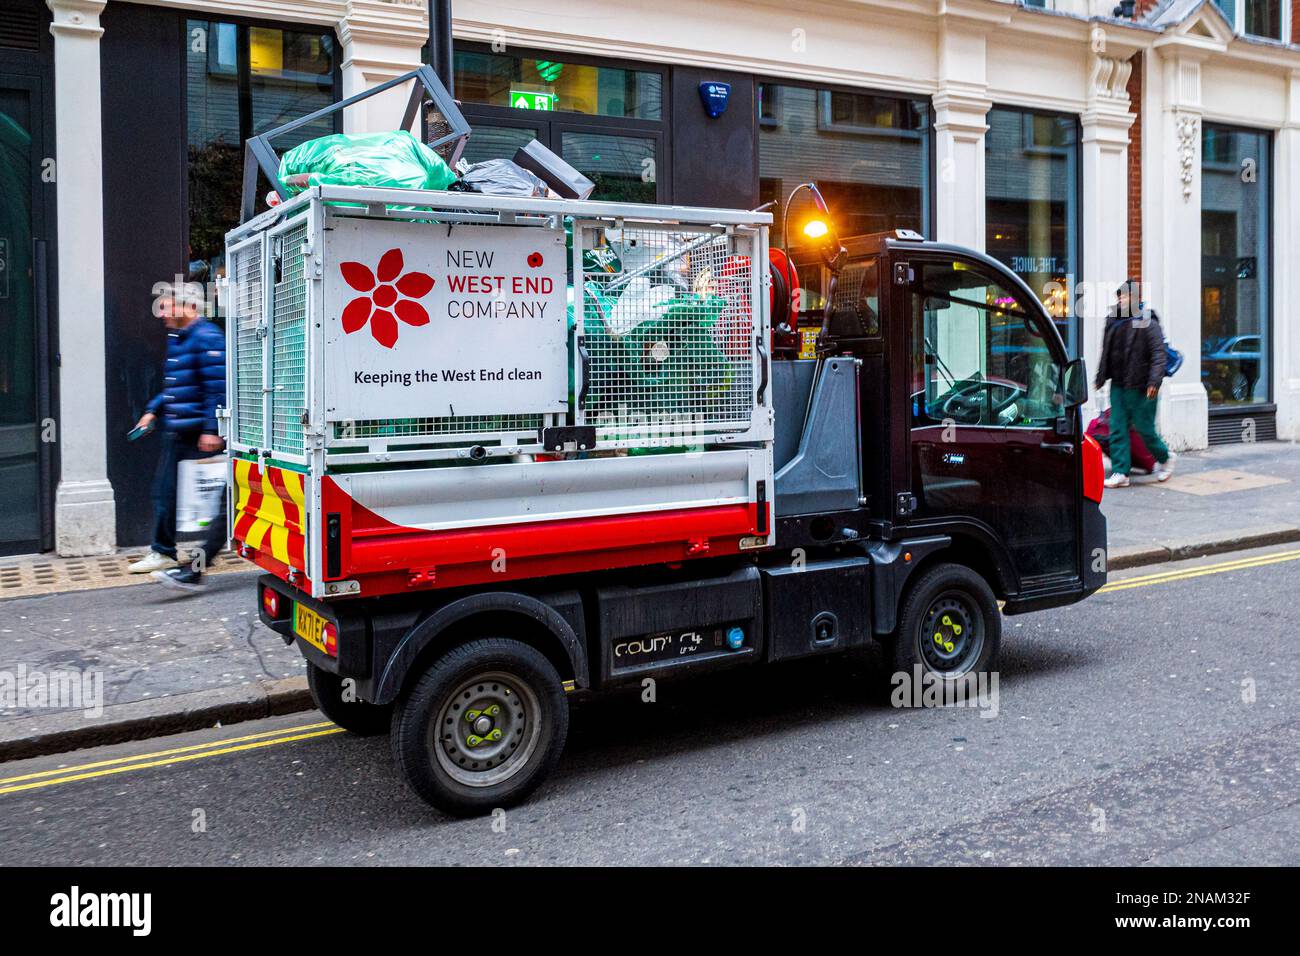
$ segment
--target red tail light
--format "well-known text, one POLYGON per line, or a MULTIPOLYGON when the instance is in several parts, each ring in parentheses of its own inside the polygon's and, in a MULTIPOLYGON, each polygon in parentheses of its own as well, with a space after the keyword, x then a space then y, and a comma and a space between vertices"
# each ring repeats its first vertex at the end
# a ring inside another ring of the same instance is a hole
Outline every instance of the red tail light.
POLYGON ((279 616, 279 596, 276 591, 269 587, 264 589, 262 599, 263 607, 266 613, 271 618, 276 620, 279 616))
POLYGON ((331 622, 325 622, 323 630, 326 653, 332 657, 337 657, 337 629, 335 624, 331 622))
POLYGON ((1104 487, 1104 472, 1103 455, 1100 445, 1092 436, 1084 435, 1082 445, 1083 487, 1084 497, 1097 503, 1101 503, 1104 487))

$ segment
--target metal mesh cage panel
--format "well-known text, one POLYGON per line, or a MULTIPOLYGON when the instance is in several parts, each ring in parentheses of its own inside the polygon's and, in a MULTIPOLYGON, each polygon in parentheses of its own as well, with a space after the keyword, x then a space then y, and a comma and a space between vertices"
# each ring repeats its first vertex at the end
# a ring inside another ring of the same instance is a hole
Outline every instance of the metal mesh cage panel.
POLYGON ((607 437, 633 437, 639 434, 734 432, 748 429, 754 406, 753 359, 755 338, 752 273, 752 241, 746 236, 679 226, 608 227, 588 225, 582 229, 584 317, 583 328, 589 360, 584 419, 607 437))
POLYGON ((306 408, 306 355, 305 351, 307 282, 305 245, 307 237, 307 223, 305 218, 274 241, 280 244, 279 280, 275 283, 271 331, 272 360, 271 438, 270 446, 273 451, 299 455, 303 452, 303 415, 306 408))
POLYGON ((832 300, 833 326, 836 334, 853 336, 868 335, 878 335, 880 331, 879 308, 876 292, 877 288, 876 271, 878 267, 876 260, 850 263, 843 270, 838 278, 832 300), (863 297, 864 279, 866 283, 867 296, 863 297))
POLYGON ((235 330, 235 440, 246 445, 261 446, 264 434, 263 349, 261 330, 263 318, 262 277, 262 244, 259 240, 234 253, 231 271, 234 280, 231 321, 235 330))
POLYGON ((543 414, 519 414, 495 416, 467 416, 366 420, 335 422, 333 426, 333 437, 339 441, 390 438, 425 437, 435 439, 464 436, 482 439, 486 435, 498 434, 514 438, 536 433, 543 423, 543 414))

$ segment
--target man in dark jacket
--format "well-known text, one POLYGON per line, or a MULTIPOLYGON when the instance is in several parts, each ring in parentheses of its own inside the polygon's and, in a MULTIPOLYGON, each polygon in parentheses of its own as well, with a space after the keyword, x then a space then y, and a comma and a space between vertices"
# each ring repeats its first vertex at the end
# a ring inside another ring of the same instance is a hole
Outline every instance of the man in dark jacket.
POLYGON ((162 391, 151 400, 137 427, 150 428, 161 424, 162 449, 153 487, 155 526, 151 553, 130 567, 133 572, 149 571, 161 583, 180 590, 194 591, 201 588, 203 571, 226 543, 225 506, 208 527, 203 541, 187 566, 177 567, 176 528, 177 469, 181 460, 206 458, 221 451, 224 443, 218 434, 216 410, 225 403, 225 337, 220 328, 200 315, 198 307, 188 296, 166 294, 160 301, 160 312, 169 333, 162 391))
POLYGON ((1112 475, 1104 481, 1107 487, 1127 487, 1130 482, 1130 427, 1139 435, 1158 463, 1155 474, 1158 481, 1166 481, 1172 473, 1176 458, 1157 433, 1155 423, 1159 388, 1165 372, 1166 352, 1159 318, 1154 311, 1141 307, 1137 280, 1130 279, 1117 289, 1117 304, 1110 312, 1104 332, 1095 385, 1099 389, 1110 379, 1111 416, 1110 420, 1112 475))

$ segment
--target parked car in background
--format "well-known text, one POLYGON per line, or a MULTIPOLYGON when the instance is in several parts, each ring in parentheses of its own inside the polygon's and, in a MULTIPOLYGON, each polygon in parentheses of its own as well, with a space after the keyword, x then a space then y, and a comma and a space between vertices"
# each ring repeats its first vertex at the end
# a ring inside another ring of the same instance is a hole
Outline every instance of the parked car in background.
POLYGON ((1207 339, 1203 345, 1201 372, 1203 383, 1211 393, 1219 391, 1225 399, 1230 397, 1232 401, 1243 402, 1251 400, 1254 396, 1255 387, 1260 378, 1261 356, 1261 337, 1258 333, 1207 339))

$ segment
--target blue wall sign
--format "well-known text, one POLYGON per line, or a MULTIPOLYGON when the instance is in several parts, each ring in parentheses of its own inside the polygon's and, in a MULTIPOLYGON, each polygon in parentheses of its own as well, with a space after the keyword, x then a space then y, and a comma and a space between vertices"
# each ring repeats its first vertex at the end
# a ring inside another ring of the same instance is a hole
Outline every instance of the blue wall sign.
POLYGON ((700 83, 699 89, 702 102, 709 117, 715 119, 723 113, 727 106, 731 87, 729 83, 711 81, 700 83))

